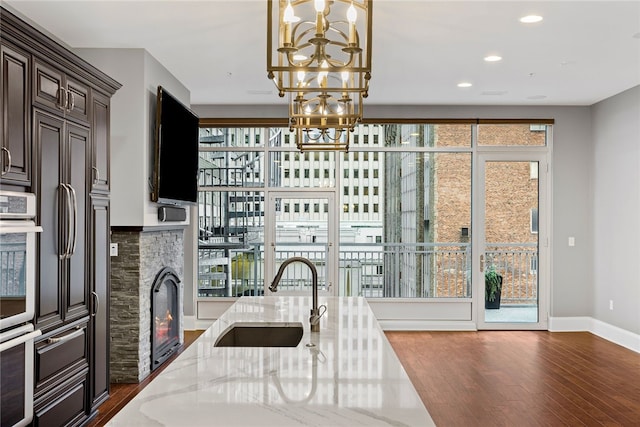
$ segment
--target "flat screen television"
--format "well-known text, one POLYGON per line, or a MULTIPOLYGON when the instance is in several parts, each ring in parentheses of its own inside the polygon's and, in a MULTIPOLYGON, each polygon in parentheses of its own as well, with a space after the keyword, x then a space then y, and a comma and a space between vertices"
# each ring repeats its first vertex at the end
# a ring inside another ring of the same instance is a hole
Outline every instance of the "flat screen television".
POLYGON ((161 86, 157 88, 157 103, 155 133, 155 159, 154 163, 152 200, 155 202, 175 205, 196 204, 198 199, 199 117, 161 86))

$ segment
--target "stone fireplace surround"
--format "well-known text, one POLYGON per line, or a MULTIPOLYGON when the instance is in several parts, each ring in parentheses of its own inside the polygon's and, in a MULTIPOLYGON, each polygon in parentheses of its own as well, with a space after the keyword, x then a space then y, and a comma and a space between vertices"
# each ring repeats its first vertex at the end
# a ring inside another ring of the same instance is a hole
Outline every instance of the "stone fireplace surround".
MULTIPOLYGON (((151 287, 159 271, 166 267, 171 267, 182 281, 184 277, 184 226, 161 226, 157 227, 112 227, 111 243, 118 243, 118 256, 111 258, 110 334, 111 338, 110 355, 110 381, 116 383, 139 383, 151 373, 151 287)), ((181 281, 179 292, 180 315, 179 337, 180 343, 184 343, 184 286, 181 281)))

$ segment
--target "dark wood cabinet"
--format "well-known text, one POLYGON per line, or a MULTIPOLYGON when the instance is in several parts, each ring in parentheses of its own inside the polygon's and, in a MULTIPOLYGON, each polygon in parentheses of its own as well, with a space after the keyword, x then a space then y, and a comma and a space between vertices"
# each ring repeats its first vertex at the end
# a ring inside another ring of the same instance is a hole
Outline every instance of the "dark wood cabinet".
POLYGON ((92 91, 92 98, 92 154, 91 177, 92 187, 92 191, 105 192, 109 192, 110 186, 110 143, 109 145, 110 137, 110 98, 96 91, 92 91))
POLYGON ((87 177, 89 168, 90 150, 89 130, 38 110, 34 111, 34 150, 40 154, 38 161, 38 177, 33 186, 39 200, 38 215, 43 231, 39 236, 39 247, 36 314, 35 327, 44 332, 89 315, 89 290, 87 273, 88 257, 86 246, 88 192, 87 177))
POLYGON ((88 122, 89 92, 89 87, 74 79, 62 71, 39 60, 34 60, 34 103, 37 105, 59 111, 66 117, 84 122, 88 122))
POLYGON ((89 353, 91 370, 90 375, 90 405, 94 409, 108 397, 109 389, 109 349, 110 337, 108 328, 110 315, 109 306, 110 291, 109 286, 110 268, 109 247, 110 239, 109 216, 109 199, 103 196, 91 195, 91 263, 92 267, 91 276, 92 287, 91 292, 92 297, 90 331, 91 336, 89 353))
POLYGON ((0 43, 2 64, 1 87, 2 113, 1 124, 2 152, 11 152, 11 169, 3 155, 0 183, 12 187, 21 186, 36 194, 38 207, 36 220, 43 229, 37 239, 36 298, 34 324, 44 335, 34 343, 34 426, 83 425, 95 415, 100 404, 109 397, 109 301, 110 274, 109 171, 109 130, 110 98, 121 85, 0 6, 0 43))
POLYGON ((0 137, 1 141, 0 166, 0 183, 7 185, 31 186, 31 178, 30 101, 30 57, 26 52, 4 43, 0 48, 1 63, 0 74, 0 98, 3 112, 0 119, 0 137))

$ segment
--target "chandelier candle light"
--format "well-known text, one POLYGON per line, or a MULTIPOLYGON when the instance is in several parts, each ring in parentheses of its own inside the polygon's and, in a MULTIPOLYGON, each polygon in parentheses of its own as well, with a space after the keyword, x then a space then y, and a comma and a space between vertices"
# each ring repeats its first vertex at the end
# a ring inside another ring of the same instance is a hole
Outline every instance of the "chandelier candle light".
POLYGON ((296 130, 298 149, 303 150, 348 150, 349 134, 362 118, 362 101, 367 97, 371 68, 371 42, 372 0, 268 0, 267 57, 268 77, 273 80, 281 97, 289 94, 289 117, 291 130, 296 130))

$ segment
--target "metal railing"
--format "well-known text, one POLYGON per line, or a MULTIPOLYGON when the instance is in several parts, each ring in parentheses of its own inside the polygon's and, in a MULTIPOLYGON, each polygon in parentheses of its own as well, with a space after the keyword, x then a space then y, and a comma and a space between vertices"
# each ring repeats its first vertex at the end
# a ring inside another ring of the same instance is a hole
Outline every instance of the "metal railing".
POLYGON ((25 288, 25 264, 26 254, 25 243, 0 242, 0 281, 2 285, 0 288, 0 295, 4 297, 17 296, 24 296, 26 291, 25 288))
MULTIPOLYGON (((469 243, 417 243, 411 244, 341 243, 339 255, 339 285, 338 295, 377 298, 468 298, 472 297, 471 272, 471 253, 469 243)), ((199 280, 199 296, 225 296, 262 295, 264 288, 264 244, 260 243, 244 248, 200 249, 199 280)), ((486 251, 486 265, 493 265, 503 277, 502 303, 507 304, 534 304, 537 299, 537 245, 525 243, 491 244, 486 251)), ((294 256, 300 256, 312 260, 317 266, 320 289, 326 289, 327 243, 286 243, 276 246, 276 270, 282 261, 294 256)), ((307 270, 294 264, 284 274, 279 290, 308 290, 311 284, 311 278, 307 270)))

